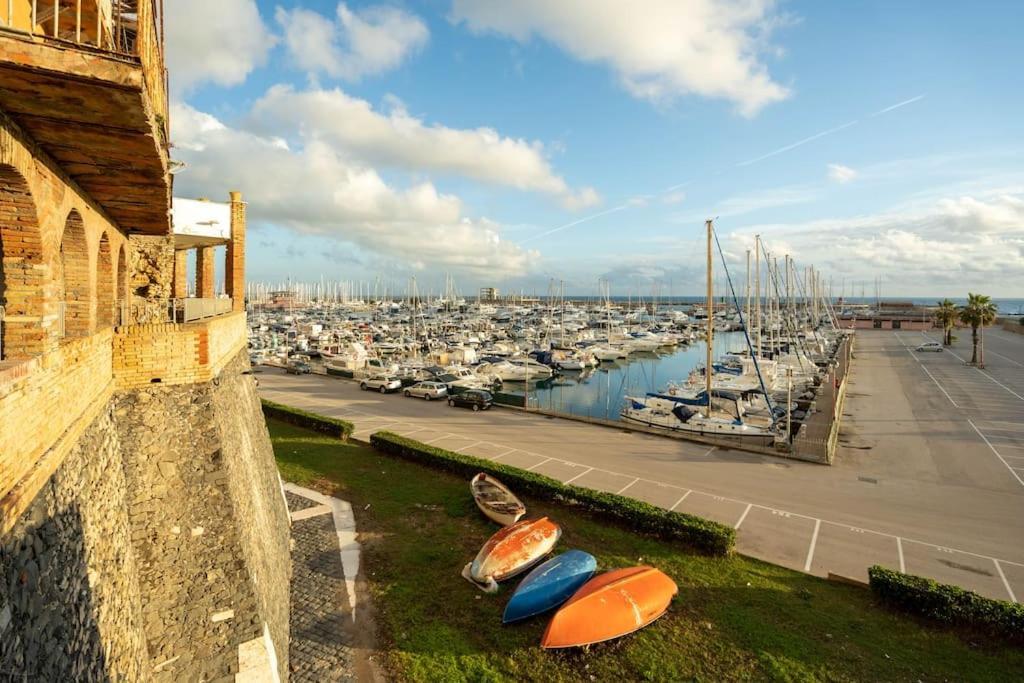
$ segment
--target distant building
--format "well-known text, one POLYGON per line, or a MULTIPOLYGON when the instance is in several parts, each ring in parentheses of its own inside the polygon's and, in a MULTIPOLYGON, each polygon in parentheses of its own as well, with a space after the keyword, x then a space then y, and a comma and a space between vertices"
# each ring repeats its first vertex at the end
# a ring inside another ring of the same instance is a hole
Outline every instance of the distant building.
POLYGON ((479 291, 479 299, 482 301, 496 301, 499 296, 499 289, 492 287, 482 287, 479 291))

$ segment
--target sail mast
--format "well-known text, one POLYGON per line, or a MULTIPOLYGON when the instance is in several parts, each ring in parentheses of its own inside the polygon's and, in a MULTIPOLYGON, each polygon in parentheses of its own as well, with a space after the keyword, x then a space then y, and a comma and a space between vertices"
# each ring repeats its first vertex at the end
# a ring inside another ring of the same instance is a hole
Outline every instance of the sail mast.
POLYGON ((706 391, 707 409, 706 416, 711 417, 712 370, 712 364, 713 328, 714 324, 713 313, 713 282, 712 241, 713 221, 709 218, 706 222, 707 240, 707 318, 706 341, 706 391))

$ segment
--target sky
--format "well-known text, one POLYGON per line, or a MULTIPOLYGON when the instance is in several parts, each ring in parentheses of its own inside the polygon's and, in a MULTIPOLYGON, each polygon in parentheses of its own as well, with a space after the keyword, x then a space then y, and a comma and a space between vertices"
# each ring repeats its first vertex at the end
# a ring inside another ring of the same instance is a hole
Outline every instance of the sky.
POLYGON ((876 277, 889 296, 963 296, 968 289, 1000 297, 1024 297, 1024 90, 1019 85, 1024 52, 1016 30, 1024 24, 1024 2, 864 1, 852 3, 686 0, 432 0, 374 3, 321 0, 177 0, 166 4, 167 59, 170 76, 172 157, 186 165, 175 177, 175 196, 223 198, 240 189, 248 203, 247 278, 270 283, 326 280, 376 282, 402 294, 413 277, 421 293, 440 290, 449 274, 465 295, 487 285, 507 292, 546 293, 554 280, 570 294, 594 294, 606 281, 613 295, 699 294, 705 282, 704 219, 713 218, 732 277, 743 282, 748 251, 759 233, 772 257, 792 256, 800 269, 812 264, 832 280, 834 294, 873 295, 876 277))

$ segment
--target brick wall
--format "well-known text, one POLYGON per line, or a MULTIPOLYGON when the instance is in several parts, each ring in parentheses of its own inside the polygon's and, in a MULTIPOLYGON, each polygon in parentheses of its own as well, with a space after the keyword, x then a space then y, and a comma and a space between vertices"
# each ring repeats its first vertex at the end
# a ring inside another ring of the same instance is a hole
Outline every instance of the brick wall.
POLYGON ((113 342, 113 371, 117 387, 123 389, 156 383, 169 384, 184 384, 209 381, 223 368, 227 361, 245 347, 247 342, 247 331, 244 313, 233 313, 204 321, 184 324, 166 323, 137 325, 117 329, 113 342))
POLYGON ((127 243, 127 238, 103 210, 40 148, 4 114, 0 111, 0 245, 2 249, 4 285, 0 285, 0 299, 6 300, 7 318, 4 328, 5 346, 16 352, 4 355, 10 358, 27 357, 56 347, 60 342, 59 310, 64 295, 61 247, 67 225, 73 224, 81 229, 75 247, 86 250, 88 267, 81 275, 86 283, 75 283, 74 288, 86 297, 85 312, 77 311, 77 322, 70 328, 80 337, 96 329, 92 312, 96 305, 96 266, 101 236, 107 235, 109 252, 114 254, 127 243))
POLYGON ((84 428, 104 406, 113 389, 111 366, 111 330, 65 343, 49 354, 9 366, 0 371, 0 533, 6 531, 56 469, 84 428))

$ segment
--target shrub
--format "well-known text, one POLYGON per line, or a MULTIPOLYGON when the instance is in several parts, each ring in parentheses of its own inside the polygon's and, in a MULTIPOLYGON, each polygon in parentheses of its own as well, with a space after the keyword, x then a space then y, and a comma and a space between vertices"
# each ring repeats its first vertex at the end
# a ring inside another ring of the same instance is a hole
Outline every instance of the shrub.
POLYGON ((974 628, 1014 640, 1024 640, 1024 605, 1005 601, 990 599, 958 587, 939 583, 927 578, 906 574, 875 565, 869 569, 869 581, 872 591, 885 603, 893 607, 950 625, 974 628))
POLYGON ((339 438, 346 441, 354 430, 354 425, 349 421, 323 416, 296 408, 261 399, 264 416, 274 418, 298 426, 339 438))
POLYGON ((680 541, 703 552, 713 555, 729 555, 735 547, 735 530, 725 525, 688 514, 665 510, 650 504, 618 495, 565 484, 549 477, 506 465, 434 447, 388 432, 377 432, 370 437, 371 445, 380 451, 467 477, 484 472, 500 478, 504 483, 527 495, 551 499, 559 503, 583 509, 596 515, 664 539, 680 541))

